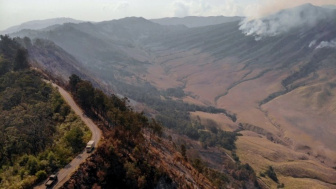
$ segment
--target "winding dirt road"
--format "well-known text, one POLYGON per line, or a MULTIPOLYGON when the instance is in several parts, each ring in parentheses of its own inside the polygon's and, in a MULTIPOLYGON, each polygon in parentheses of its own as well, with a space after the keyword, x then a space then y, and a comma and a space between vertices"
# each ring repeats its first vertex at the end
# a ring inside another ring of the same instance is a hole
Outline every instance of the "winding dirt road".
MULTIPOLYGON (((52 84, 53 86, 58 88, 58 90, 64 99, 67 103, 77 115, 81 118, 84 123, 88 126, 92 133, 92 137, 91 140, 94 140, 96 147, 99 142, 101 138, 101 131, 96 124, 93 123, 93 121, 84 115, 82 110, 81 109, 75 102, 72 97, 69 93, 59 86, 53 83, 52 84)), ((57 173, 58 175, 58 183, 53 187, 56 188, 60 188, 70 177, 73 172, 75 172, 79 165, 86 160, 86 159, 90 154, 85 152, 84 148, 83 151, 78 155, 67 165, 57 173)), ((47 188, 44 186, 45 180, 44 182, 33 188, 38 189, 42 189, 47 188)))

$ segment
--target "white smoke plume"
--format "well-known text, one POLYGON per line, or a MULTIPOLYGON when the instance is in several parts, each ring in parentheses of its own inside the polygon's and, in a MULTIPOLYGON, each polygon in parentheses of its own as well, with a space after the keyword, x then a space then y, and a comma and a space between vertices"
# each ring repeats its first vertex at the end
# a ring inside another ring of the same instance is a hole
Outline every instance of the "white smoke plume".
POLYGON ((330 41, 329 42, 327 41, 322 41, 316 48, 316 49, 327 48, 336 48, 336 39, 330 41))
POLYGON ((272 14, 262 18, 258 18, 256 15, 254 19, 247 18, 240 23, 240 29, 245 35, 250 36, 254 36, 257 41, 265 37, 275 36, 287 32, 296 27, 308 26, 312 26, 316 24, 319 20, 324 19, 329 17, 333 10, 325 9, 320 7, 314 6, 311 4, 305 4, 300 6, 293 8, 280 11, 274 14, 272 14))
POLYGON ((317 41, 315 40, 314 40, 309 44, 309 48, 311 48, 315 45, 317 41))

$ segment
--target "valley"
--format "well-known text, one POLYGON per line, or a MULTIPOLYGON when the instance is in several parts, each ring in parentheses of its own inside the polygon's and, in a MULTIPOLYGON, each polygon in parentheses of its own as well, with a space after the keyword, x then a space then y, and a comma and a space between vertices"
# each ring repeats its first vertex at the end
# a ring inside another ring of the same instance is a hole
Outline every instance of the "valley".
MULTIPOLYGON (((85 22, 76 24, 68 23, 55 27, 38 30, 24 30, 10 35, 14 37, 30 37, 31 41, 21 40, 22 45, 26 47, 34 62, 33 66, 37 67, 49 73, 60 81, 66 83, 70 74, 78 74, 108 94, 115 93, 129 98, 133 108, 161 121, 172 132, 173 137, 177 134, 190 144, 191 150, 197 144, 204 148, 221 147, 226 150, 233 150, 242 164, 247 163, 255 170, 258 178, 270 188, 275 188, 283 183, 286 188, 336 188, 336 55, 336 49, 331 43, 336 37, 336 12, 308 4, 274 14, 260 21, 275 22, 285 14, 295 12, 300 16, 310 11, 320 16, 313 23, 301 21, 303 25, 295 26, 275 34, 252 33, 242 29, 243 23, 236 19, 218 24, 196 27, 189 27, 181 25, 172 25, 172 20, 160 20, 161 25, 142 18, 135 17, 96 23, 85 22), (237 139, 234 146, 229 142, 210 142, 203 138, 208 133, 218 133, 218 128, 234 135, 237 139), (279 178, 278 184, 268 177, 262 176, 267 170, 271 165, 279 178), (323 47, 328 41, 331 45, 323 47)), ((225 165, 210 155, 204 155, 205 160, 220 167, 225 165)))

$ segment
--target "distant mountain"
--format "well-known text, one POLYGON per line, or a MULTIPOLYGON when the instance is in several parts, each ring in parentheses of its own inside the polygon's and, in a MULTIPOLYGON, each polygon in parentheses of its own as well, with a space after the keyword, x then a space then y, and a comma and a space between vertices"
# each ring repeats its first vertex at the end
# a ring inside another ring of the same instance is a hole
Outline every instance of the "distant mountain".
POLYGON ((320 7, 332 9, 336 9, 336 5, 324 5, 320 7))
POLYGON ((72 55, 83 64, 91 69, 96 73, 104 77, 111 79, 114 74, 118 75, 122 73, 136 72, 141 68, 143 64, 150 61, 144 49, 140 47, 140 44, 148 43, 154 39, 160 39, 169 34, 187 29, 186 27, 180 26, 163 26, 152 22, 142 18, 131 17, 118 20, 106 21, 98 23, 81 23, 77 24, 69 23, 51 28, 45 31, 25 30, 11 34, 11 36, 18 36, 22 37, 27 36, 33 39, 38 38, 46 39, 50 40, 72 55), (129 70, 123 69, 124 65, 132 65, 129 70), (114 71, 112 73, 110 69, 103 68, 107 65, 114 71), (103 73, 105 69, 107 72, 103 73))
POLYGON ((17 32, 24 29, 37 30, 49 27, 49 26, 58 25, 66 23, 79 23, 84 22, 70 18, 52 18, 54 19, 38 20, 37 20, 26 22, 16 26, 13 26, 5 30, 0 32, 2 34, 8 34, 12 33, 17 32))
POLYGON ((174 17, 170 18, 152 19, 150 21, 163 25, 184 25, 190 28, 197 27, 207 26, 221 24, 229 22, 238 21, 242 19, 242 17, 236 17, 238 16, 232 17, 217 16, 205 17, 189 16, 187 17, 182 18, 174 17))

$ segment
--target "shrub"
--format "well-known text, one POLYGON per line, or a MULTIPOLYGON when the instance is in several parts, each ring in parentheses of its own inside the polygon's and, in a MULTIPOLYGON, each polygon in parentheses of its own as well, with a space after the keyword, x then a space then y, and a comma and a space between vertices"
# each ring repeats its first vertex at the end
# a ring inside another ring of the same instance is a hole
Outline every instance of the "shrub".
POLYGON ((277 187, 278 188, 284 188, 285 187, 284 183, 280 183, 282 184, 278 184, 277 187))
POLYGON ((25 166, 29 159, 29 157, 26 153, 25 155, 21 157, 21 159, 19 163, 20 166, 25 166))
POLYGON ((269 166, 268 170, 265 172, 268 176, 268 177, 272 179, 273 181, 278 182, 278 179, 276 173, 275 174, 274 170, 272 166, 269 166))
POLYGON ((237 162, 240 162, 240 160, 236 153, 233 151, 232 154, 233 159, 237 162))
POLYGON ((38 171, 35 175, 37 178, 37 182, 43 181, 43 180, 47 178, 47 173, 43 170, 38 171))
POLYGON ((47 160, 41 160, 39 163, 39 170, 46 170, 49 166, 49 164, 47 160))
POLYGON ((265 174, 262 172, 260 172, 260 176, 263 177, 265 177, 265 174))
POLYGON ((38 170, 37 171, 38 167, 38 163, 37 159, 33 156, 30 156, 30 157, 27 163, 27 167, 30 175, 34 175, 38 170))
POLYGON ((20 176, 21 180, 24 178, 25 174, 25 170, 23 168, 20 172, 20 176))
POLYGON ((28 176, 27 178, 23 180, 20 184, 22 186, 19 188, 26 189, 31 189, 33 185, 36 181, 36 177, 34 176, 28 176))
POLYGON ((74 153, 77 153, 81 151, 85 145, 85 143, 83 141, 83 136, 84 134, 82 130, 78 127, 73 127, 75 128, 71 129, 65 137, 65 138, 67 142, 72 148, 74 153))

